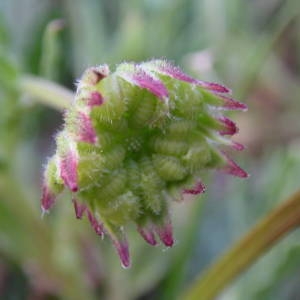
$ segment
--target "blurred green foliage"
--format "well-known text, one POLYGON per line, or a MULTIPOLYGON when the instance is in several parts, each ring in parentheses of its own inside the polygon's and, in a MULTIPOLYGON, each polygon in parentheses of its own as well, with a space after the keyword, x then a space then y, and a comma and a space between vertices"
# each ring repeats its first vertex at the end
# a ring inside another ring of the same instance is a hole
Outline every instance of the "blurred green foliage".
MULTIPOLYGON (((300 169, 300 124, 299 120, 300 106, 300 0, 127 0, 61 0, 0 0, 0 299, 175 299, 179 291, 262 216, 271 210, 281 200, 299 187, 300 169), (20 89, 20 79, 28 73, 50 79, 74 90, 74 83, 86 67, 95 64, 108 63, 112 65, 125 60, 144 60, 154 57, 164 57, 173 60, 189 72, 204 79, 222 82, 231 87, 238 98, 249 105, 249 113, 233 117, 240 126, 239 140, 249 147, 240 157, 244 159, 241 163, 253 176, 245 182, 219 175, 206 180, 208 191, 205 197, 174 207, 176 246, 168 251, 147 246, 134 232, 130 235, 133 266, 130 270, 122 270, 115 254, 107 241, 98 240, 86 222, 74 220, 71 204, 62 196, 52 214, 41 220, 39 208, 39 200, 42 165, 48 155, 53 152, 53 135, 62 122, 60 113, 38 104, 20 89)), ((299 270, 300 266, 299 237, 297 230, 273 248, 223 294, 219 299, 259 299, 263 300, 300 299, 299 270)))

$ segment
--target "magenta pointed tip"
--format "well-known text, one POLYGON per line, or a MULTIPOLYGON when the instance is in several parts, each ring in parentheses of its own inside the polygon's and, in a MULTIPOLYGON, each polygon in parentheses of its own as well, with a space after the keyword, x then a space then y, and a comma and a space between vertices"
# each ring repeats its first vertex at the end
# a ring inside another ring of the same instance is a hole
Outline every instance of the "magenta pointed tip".
POLYGON ((174 243, 173 237, 171 236, 165 236, 163 239, 163 244, 164 242, 165 246, 170 247, 172 247, 174 243))
POLYGON ((75 185, 70 184, 70 190, 73 192, 77 192, 78 191, 78 187, 79 186, 75 185))
POLYGON ((157 234, 159 235, 160 239, 164 244, 164 245, 168 247, 172 247, 174 243, 173 232, 171 223, 170 221, 164 225, 160 227, 157 227, 156 230, 157 234))
POLYGON ((236 125, 233 121, 228 118, 224 116, 222 116, 217 119, 223 124, 221 125, 225 128, 219 131, 221 135, 236 135, 234 134, 238 133, 238 129, 236 125))
POLYGON ((42 194, 41 205, 42 211, 46 213, 47 212, 52 208, 55 203, 56 196, 55 198, 55 196, 49 189, 45 184, 42 190, 42 194))
POLYGON ((138 230, 138 231, 140 234, 144 239, 147 243, 153 246, 156 246, 157 244, 153 230, 147 228, 143 228, 139 227, 138 230))
POLYGON ((128 243, 125 237, 124 240, 113 240, 113 243, 116 249, 119 256, 121 262, 121 266, 125 269, 129 268, 131 264, 129 250, 128 243))
POLYGON ((103 224, 99 222, 95 216, 90 209, 86 209, 87 215, 91 225, 98 236, 104 237, 104 231, 103 224))
POLYGON ((239 151, 243 151, 245 148, 246 147, 242 144, 236 142, 232 142, 232 146, 235 150, 239 151))
POLYGON ((131 71, 125 71, 120 73, 119 76, 121 77, 132 84, 133 84, 139 87, 147 90, 151 93, 156 96, 163 101, 167 101, 165 100, 168 99, 169 94, 167 89, 163 82, 157 78, 154 77, 151 73, 146 71, 138 66, 136 66, 135 70, 131 71))
POLYGON ((60 174, 66 186, 73 192, 77 192, 78 190, 78 185, 77 180, 78 182, 77 167, 77 159, 75 154, 71 151, 65 155, 65 156, 60 159, 60 174))
POLYGON ((231 90, 225 86, 217 83, 211 82, 207 82, 198 80, 197 83, 197 85, 213 92, 222 93, 231 94, 231 90))
POLYGON ((130 267, 131 265, 129 253, 127 249, 123 249, 121 254, 119 251, 119 254, 121 262, 121 266, 125 269, 131 268, 130 267))
POLYGON ((225 166, 222 168, 221 169, 222 172, 241 178, 248 178, 249 176, 249 174, 245 171, 235 162, 230 158, 223 152, 222 153, 227 162, 225 166))
POLYGON ((185 189, 183 190, 183 194, 197 195, 205 192, 206 190, 206 189, 204 185, 201 181, 198 181, 194 187, 190 189, 185 189))
POLYGON ((224 101, 223 109, 234 110, 246 111, 248 110, 248 106, 245 104, 238 101, 234 99, 223 95, 218 95, 220 94, 216 93, 217 96, 224 101))
POLYGON ((75 199, 72 200, 74 206, 75 214, 77 219, 82 219, 83 215, 87 208, 84 204, 80 203, 75 199))
POLYGON ((91 107, 95 106, 99 106, 103 104, 104 100, 102 96, 99 92, 94 91, 94 92, 91 93, 88 101, 88 105, 91 107))
POLYGON ((91 120, 89 116, 88 115, 84 113, 80 113, 78 118, 79 128, 78 137, 80 141, 92 144, 96 144, 97 142, 97 136, 91 120))

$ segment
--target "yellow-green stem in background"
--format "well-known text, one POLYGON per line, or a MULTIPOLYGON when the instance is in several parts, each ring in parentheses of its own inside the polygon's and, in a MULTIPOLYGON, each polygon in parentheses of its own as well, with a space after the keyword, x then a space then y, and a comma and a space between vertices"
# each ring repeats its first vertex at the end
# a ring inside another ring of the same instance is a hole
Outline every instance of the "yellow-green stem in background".
POLYGON ((207 270, 204 275, 196 279, 192 286, 178 299, 189 300, 208 300, 213 299, 230 283, 243 271, 265 252, 269 248, 287 234, 300 225, 300 191, 298 191, 263 219, 244 237, 207 270))
POLYGON ((23 75, 20 80, 20 87, 21 91, 37 101, 51 107, 55 109, 62 110, 68 107, 72 101, 74 97, 74 93, 71 91, 51 81, 46 80, 39 77, 34 76, 30 75, 23 75))

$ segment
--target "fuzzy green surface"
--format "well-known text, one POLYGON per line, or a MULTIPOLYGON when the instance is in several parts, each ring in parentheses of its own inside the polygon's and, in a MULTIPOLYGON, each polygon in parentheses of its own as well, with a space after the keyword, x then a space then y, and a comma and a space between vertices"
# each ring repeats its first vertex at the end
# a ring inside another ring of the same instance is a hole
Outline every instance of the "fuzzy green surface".
MULTIPOLYGON (((179 193, 183 186, 190 186, 198 177, 201 171, 208 167, 214 168, 220 166, 224 163, 223 159, 211 145, 206 136, 208 131, 218 129, 219 124, 210 115, 209 109, 206 103, 206 95, 201 88, 164 76, 159 76, 170 92, 168 101, 162 101, 148 91, 132 85, 119 77, 115 73, 103 79, 88 91, 99 91, 105 99, 103 105, 93 108, 90 116, 98 138, 98 144, 94 145, 83 142, 77 142, 79 187, 77 198, 99 213, 103 221, 109 220, 109 223, 121 226, 131 220, 141 224, 149 218, 156 221, 162 220, 167 213, 167 203, 177 188, 179 193)), ((76 125, 76 115, 84 106, 80 95, 66 114, 66 126, 64 130, 72 134, 76 125)), ((65 151, 58 142, 58 153, 65 151)))

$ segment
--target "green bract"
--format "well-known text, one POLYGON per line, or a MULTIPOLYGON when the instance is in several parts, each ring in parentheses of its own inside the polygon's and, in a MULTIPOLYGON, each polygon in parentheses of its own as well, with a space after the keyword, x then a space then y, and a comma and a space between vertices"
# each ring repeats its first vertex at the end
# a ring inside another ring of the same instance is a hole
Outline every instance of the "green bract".
POLYGON ((129 222, 134 222, 141 234, 148 243, 156 245, 156 233, 165 245, 172 246, 173 242, 172 228, 169 213, 169 201, 183 199, 185 194, 195 195, 204 192, 204 186, 200 178, 201 174, 209 169, 218 169, 239 177, 247 177, 247 173, 231 160, 219 149, 220 145, 230 146, 241 151, 243 146, 232 141, 226 135, 232 136, 238 131, 234 122, 222 115, 221 110, 245 110, 247 106, 228 97, 229 91, 226 87, 213 83, 204 82, 188 76, 178 68, 163 60, 155 60, 139 64, 129 63, 120 64, 114 73, 110 74, 108 66, 104 65, 87 69, 78 84, 76 96, 73 103, 65 113, 65 124, 63 130, 56 137, 57 149, 55 154, 49 161, 45 171, 42 202, 42 211, 48 211, 58 194, 66 187, 72 191, 76 215, 80 219, 85 213, 99 235, 109 234, 119 254, 124 268, 130 265, 128 247, 123 227, 129 222))

